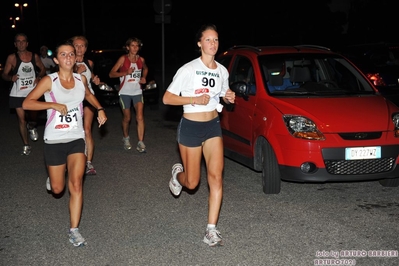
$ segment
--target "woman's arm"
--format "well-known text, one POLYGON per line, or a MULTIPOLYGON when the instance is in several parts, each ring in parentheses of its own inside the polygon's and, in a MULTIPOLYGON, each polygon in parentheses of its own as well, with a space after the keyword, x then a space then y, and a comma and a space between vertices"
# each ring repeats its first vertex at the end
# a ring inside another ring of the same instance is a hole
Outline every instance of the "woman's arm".
POLYGON ((49 76, 45 76, 45 77, 41 79, 34 89, 29 93, 23 102, 22 106, 24 110, 33 110, 37 111, 39 110, 54 109, 58 111, 63 115, 67 115, 67 106, 64 104, 57 103, 53 102, 46 102, 38 99, 43 96, 45 92, 50 91, 51 91, 52 81, 50 77, 49 76))
MULTIPOLYGON (((116 78, 125 76, 132 73, 131 71, 129 74, 129 71, 121 72, 118 71, 123 64, 125 59, 125 56, 121 56, 117 61, 110 71, 109 73, 109 77, 112 78, 116 78)), ((131 69, 130 67, 129 69, 131 69)))
POLYGON ((85 98, 93 107, 97 109, 98 113, 98 117, 97 118, 99 125, 99 127, 105 123, 107 119, 105 112, 105 110, 101 105, 95 96, 90 91, 87 85, 87 80, 85 76, 83 74, 82 76, 82 80, 85 87, 85 98))
POLYGON ((142 74, 140 82, 140 84, 146 84, 147 81, 146 80, 148 73, 148 67, 145 62, 145 59, 141 57, 142 63, 143 64, 142 67, 142 74))

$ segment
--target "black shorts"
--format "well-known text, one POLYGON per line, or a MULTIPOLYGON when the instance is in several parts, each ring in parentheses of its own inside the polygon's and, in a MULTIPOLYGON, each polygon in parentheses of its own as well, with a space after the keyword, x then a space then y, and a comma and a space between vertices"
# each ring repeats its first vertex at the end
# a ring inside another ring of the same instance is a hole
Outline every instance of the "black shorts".
POLYGON ((51 166, 61 165, 66 163, 68 155, 76 153, 84 153, 85 151, 85 143, 84 139, 79 139, 66 143, 49 144, 45 143, 44 146, 44 157, 46 165, 51 166))
POLYGON ((10 96, 9 99, 9 108, 22 108, 22 104, 25 99, 25 97, 14 97, 10 96))
POLYGON ((83 103, 83 107, 89 107, 94 110, 95 110, 95 107, 88 102, 87 100, 83 100, 82 105, 83 103))
POLYGON ((215 137, 222 137, 222 134, 219 116, 209 121, 203 122, 194 121, 186 119, 187 118, 182 117, 178 126, 177 135, 177 139, 178 143, 188 147, 197 147, 202 146, 203 142, 204 142, 208 139, 215 137))
POLYGON ((91 106, 91 105, 87 100, 83 100, 82 105, 83 103, 83 107, 91 106))

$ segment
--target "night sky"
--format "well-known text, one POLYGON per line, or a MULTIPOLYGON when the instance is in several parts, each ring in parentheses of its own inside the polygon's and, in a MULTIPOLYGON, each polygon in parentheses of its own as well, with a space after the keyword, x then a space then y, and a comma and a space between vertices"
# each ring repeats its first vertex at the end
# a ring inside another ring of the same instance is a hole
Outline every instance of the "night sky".
POLYGON ((350 0, 316 0, 300 1, 285 0, 275 1, 247 0, 237 4, 230 1, 207 1, 163 0, 171 5, 170 13, 166 14, 171 22, 164 24, 164 39, 162 39, 162 23, 155 23, 157 14, 154 9, 154 0, 131 1, 107 0, 86 1, 78 0, 59 1, 53 0, 26 0, 29 6, 23 9, 23 20, 17 23, 17 29, 11 29, 10 17, 20 16, 20 10, 12 5, 15 1, 1 0, 0 9, 2 47, 0 60, 4 63, 7 55, 14 51, 13 38, 17 32, 25 32, 29 38, 29 50, 39 52, 40 45, 47 45, 51 50, 58 42, 82 33, 89 39, 89 49, 121 48, 128 37, 138 37, 145 43, 141 52, 149 62, 160 62, 162 53, 162 42, 164 42, 166 62, 177 63, 184 62, 196 56, 195 33, 201 24, 211 22, 218 26, 220 41, 220 52, 235 44, 269 45, 282 44, 314 44, 332 47, 341 44, 359 42, 398 41, 395 10, 392 6, 394 1, 382 0, 353 0, 358 8, 349 20, 349 29, 347 15, 350 0))

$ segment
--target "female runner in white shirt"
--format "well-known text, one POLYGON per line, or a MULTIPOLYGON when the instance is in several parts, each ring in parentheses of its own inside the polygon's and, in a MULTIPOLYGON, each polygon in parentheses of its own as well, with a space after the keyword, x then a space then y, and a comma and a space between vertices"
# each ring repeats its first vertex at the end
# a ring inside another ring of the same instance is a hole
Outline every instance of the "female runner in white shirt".
POLYGON ((228 80, 229 75, 227 69, 215 60, 215 56, 218 50, 219 42, 216 26, 209 24, 201 27, 197 34, 197 44, 201 52, 201 56, 182 66, 177 72, 163 97, 163 103, 170 105, 183 105, 183 115, 178 128, 177 137, 182 164, 176 163, 172 168, 172 177, 169 183, 170 190, 177 197, 180 193, 183 186, 191 190, 197 187, 200 180, 202 155, 204 157, 207 169, 207 179, 209 187, 208 223, 203 241, 210 246, 219 246, 223 245, 221 234, 216 228, 219 216, 222 201, 223 187, 222 173, 224 166, 223 141, 218 112, 221 112, 220 96, 226 104, 234 103, 235 93, 229 89, 228 80))
POLYGON ((83 203, 83 190, 82 188, 86 162, 84 133, 83 126, 83 100, 85 99, 98 110, 98 119, 99 126, 103 125, 107 119, 104 110, 94 95, 92 94, 87 86, 87 80, 83 75, 72 73, 76 60, 75 48, 71 43, 65 42, 56 47, 54 61, 59 67, 59 71, 44 77, 28 95, 23 103, 24 110, 47 110, 47 120, 44 135, 44 154, 53 193, 58 194, 64 190, 65 184, 65 171, 67 168, 68 178, 68 190, 70 195, 69 204, 70 220, 69 241, 75 246, 84 246, 86 242, 77 229, 80 221, 83 203), (44 95, 45 101, 38 100, 44 95))

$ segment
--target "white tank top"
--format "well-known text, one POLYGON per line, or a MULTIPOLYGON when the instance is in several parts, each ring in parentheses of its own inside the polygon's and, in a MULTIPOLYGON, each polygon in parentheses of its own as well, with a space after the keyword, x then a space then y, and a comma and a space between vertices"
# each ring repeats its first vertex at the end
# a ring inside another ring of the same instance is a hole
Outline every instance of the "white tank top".
POLYGON ((83 61, 84 62, 76 62, 76 65, 85 65, 87 70, 80 74, 83 75, 86 77, 88 84, 87 84, 89 89, 93 95, 95 94, 94 90, 92 88, 91 81, 92 77, 92 73, 89 66, 83 61))
POLYGON ((21 62, 17 72, 18 78, 16 82, 14 82, 11 90, 9 96, 14 97, 26 97, 33 89, 35 87, 34 82, 36 78, 35 70, 34 69, 34 65, 30 62, 21 62))
MULTIPOLYGON (((142 69, 138 69, 138 67, 136 63, 131 63, 130 67, 134 69, 134 70, 131 74, 124 76, 120 77, 120 82, 121 86, 119 91, 119 95, 128 95, 133 96, 142 94, 141 84, 139 82, 141 78, 142 73, 142 69)), ((124 60, 128 60, 127 58, 124 60)))
POLYGON ((54 109, 47 109, 47 120, 44 133, 44 142, 49 144, 54 143, 66 143, 77 139, 84 138, 83 117, 83 106, 82 102, 85 96, 85 88, 80 74, 73 73, 75 80, 75 86, 71 89, 66 89, 62 87, 58 74, 59 73, 53 73, 48 75, 52 80, 52 87, 50 92, 45 92, 44 97, 46 102, 54 102, 66 104, 68 108, 68 114, 64 116, 54 109))

